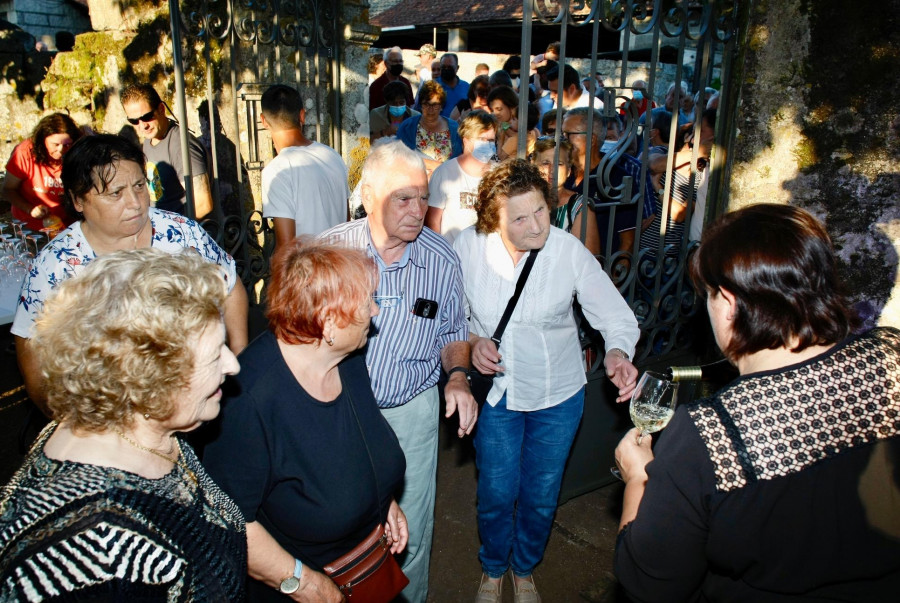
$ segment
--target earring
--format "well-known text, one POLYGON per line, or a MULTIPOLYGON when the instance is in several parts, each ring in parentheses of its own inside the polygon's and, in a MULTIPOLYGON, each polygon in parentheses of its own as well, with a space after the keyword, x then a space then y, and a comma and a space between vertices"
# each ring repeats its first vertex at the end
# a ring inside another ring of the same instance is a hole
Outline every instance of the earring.
POLYGON ((143 415, 143 416, 145 420, 149 420, 150 418, 150 414, 146 412, 143 415))
POLYGON ((333 346, 334 341, 333 337, 326 341, 326 342, 329 346, 333 346))

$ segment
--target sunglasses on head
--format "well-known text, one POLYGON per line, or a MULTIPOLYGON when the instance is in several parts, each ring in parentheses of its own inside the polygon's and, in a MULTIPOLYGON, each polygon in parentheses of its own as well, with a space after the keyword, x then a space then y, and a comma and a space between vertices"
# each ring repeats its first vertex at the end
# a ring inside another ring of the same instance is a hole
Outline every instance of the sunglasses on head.
POLYGON ((136 118, 127 118, 128 122, 133 125, 138 125, 138 123, 142 122, 146 123, 154 120, 155 109, 154 109, 136 118))

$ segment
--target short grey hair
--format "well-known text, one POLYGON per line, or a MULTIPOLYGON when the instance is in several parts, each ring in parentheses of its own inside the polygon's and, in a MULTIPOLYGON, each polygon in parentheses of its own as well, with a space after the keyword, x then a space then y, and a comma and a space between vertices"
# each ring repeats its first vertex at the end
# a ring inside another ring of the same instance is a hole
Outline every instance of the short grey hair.
MULTIPOLYGON (((683 82, 680 83, 681 92, 681 96, 685 96, 688 94, 688 90, 687 85, 683 82)), ((680 85, 673 82, 668 88, 666 94, 667 95, 675 89, 676 85, 680 85)))
POLYGON ((604 117, 602 113, 599 109, 585 106, 586 107, 577 107, 569 110, 564 114, 563 119, 572 118, 578 118, 582 119, 585 125, 587 125, 589 112, 593 112, 592 132, 597 138, 598 142, 602 143, 606 136, 607 124, 614 119, 621 127, 621 124, 616 117, 604 117))
POLYGON ((384 50, 383 55, 383 60, 387 63, 390 53, 396 53, 400 54, 402 59, 402 50, 399 46, 395 46, 384 50))
POLYGON ((364 163, 361 174, 360 187, 372 185, 374 180, 385 178, 384 167, 389 164, 400 162, 411 168, 425 171, 425 165, 421 156, 409 148, 400 140, 393 138, 385 138, 378 141, 373 145, 370 153, 364 163))

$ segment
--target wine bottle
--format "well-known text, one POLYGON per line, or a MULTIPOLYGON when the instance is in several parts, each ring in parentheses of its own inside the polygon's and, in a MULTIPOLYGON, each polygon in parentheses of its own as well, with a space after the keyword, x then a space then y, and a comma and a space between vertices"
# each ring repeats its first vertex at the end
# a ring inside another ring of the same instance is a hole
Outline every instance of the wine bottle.
POLYGON ((738 376, 738 371, 726 358, 715 362, 698 366, 677 366, 669 367, 665 372, 667 379, 674 382, 695 381, 710 381, 720 383, 726 383, 732 380, 738 376))

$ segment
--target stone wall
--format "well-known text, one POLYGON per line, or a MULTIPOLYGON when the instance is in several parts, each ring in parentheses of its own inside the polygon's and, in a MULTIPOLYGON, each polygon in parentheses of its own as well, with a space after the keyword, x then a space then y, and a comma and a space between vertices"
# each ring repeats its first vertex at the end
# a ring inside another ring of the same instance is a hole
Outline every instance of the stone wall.
POLYGON ((91 29, 91 23, 86 10, 71 0, 11 0, 0 6, 0 10, 7 11, 9 21, 17 25, 37 39, 45 43, 50 50, 55 50, 55 34, 59 31, 68 31, 75 34, 91 29))
POLYGON ((869 324, 900 326, 900 279, 897 272, 900 249, 900 86, 900 0, 860 0, 849 5, 839 0, 758 0, 750 4, 735 82, 740 82, 740 106, 734 109, 737 117, 728 207, 732 209, 759 202, 790 203, 810 210, 825 222, 835 245, 848 291, 869 324))

